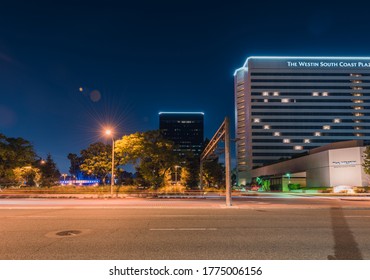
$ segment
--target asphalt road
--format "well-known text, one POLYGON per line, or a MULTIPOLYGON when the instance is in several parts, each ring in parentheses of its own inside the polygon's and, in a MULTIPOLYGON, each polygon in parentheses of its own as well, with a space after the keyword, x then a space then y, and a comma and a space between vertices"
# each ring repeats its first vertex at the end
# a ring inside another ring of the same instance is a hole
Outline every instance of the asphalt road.
POLYGON ((370 200, 366 198, 328 198, 280 196, 234 199, 233 207, 226 207, 221 199, 206 199, 200 200, 176 199, 114 199, 110 200, 80 199, 0 199, 0 259, 6 260, 17 259, 95 259, 141 260, 148 259, 255 259, 303 260, 350 259, 370 259, 370 200))

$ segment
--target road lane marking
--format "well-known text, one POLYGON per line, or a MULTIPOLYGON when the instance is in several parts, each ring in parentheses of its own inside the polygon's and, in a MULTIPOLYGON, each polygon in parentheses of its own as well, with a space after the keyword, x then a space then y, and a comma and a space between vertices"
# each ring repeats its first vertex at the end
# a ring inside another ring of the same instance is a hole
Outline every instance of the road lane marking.
POLYGON ((5 218, 28 218, 26 219, 31 218, 55 218, 59 216, 35 216, 29 215, 31 216, 2 216, 5 218))
POLYGON ((216 228, 153 228, 148 230, 152 231, 214 231, 218 229, 216 228))

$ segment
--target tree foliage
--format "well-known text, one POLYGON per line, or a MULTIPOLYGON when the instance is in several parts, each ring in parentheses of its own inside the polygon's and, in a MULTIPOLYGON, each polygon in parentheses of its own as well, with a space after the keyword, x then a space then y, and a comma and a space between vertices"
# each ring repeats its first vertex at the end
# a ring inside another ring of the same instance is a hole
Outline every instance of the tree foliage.
POLYGON ((126 164, 130 163, 135 164, 139 175, 138 177, 144 179, 147 183, 155 188, 157 188, 163 185, 165 181, 165 176, 169 169, 178 163, 178 159, 175 153, 173 153, 174 146, 173 142, 164 139, 159 131, 150 131, 142 133, 138 132, 130 135, 124 136, 120 140, 116 140, 115 151, 119 160, 119 164, 126 164))
POLYGON ((366 174, 370 175, 370 146, 366 146, 365 151, 364 149, 363 159, 364 157, 363 165, 364 171, 366 174))
POLYGON ((41 163, 39 167, 41 172, 42 177, 41 180, 41 185, 49 187, 55 185, 59 179, 61 175, 58 169, 57 168, 56 164, 52 158, 50 154, 48 154, 46 160, 42 163, 41 163))
POLYGON ((35 186, 39 187, 40 182, 42 177, 40 170, 40 169, 37 168, 29 165, 30 166, 18 167, 17 167, 13 169, 14 179, 18 187, 25 186, 35 186))
POLYGON ((80 152, 84 162, 80 165, 80 169, 85 172, 89 175, 94 175, 105 183, 105 179, 111 170, 112 156, 112 146, 108 144, 101 143, 101 142, 91 144, 87 149, 85 149, 80 152))
POLYGON ((35 163, 36 159, 36 154, 32 145, 30 142, 20 137, 16 138, 10 138, 0 133, 0 184, 6 183, 5 184, 11 183, 14 179, 14 174, 13 170, 18 167, 22 167, 31 165, 35 163))
POLYGON ((218 158, 209 161, 205 161, 203 164, 203 179, 206 184, 206 186, 211 187, 223 187, 225 184, 225 170, 223 165, 218 162, 218 158))
POLYGON ((181 184, 187 187, 187 188, 194 189, 198 188, 199 180, 199 170, 200 166, 199 157, 192 154, 187 154, 181 161, 181 171, 180 178, 181 184))
POLYGON ((83 162, 83 158, 82 157, 77 155, 78 154, 70 153, 69 153, 67 157, 70 161, 70 166, 69 170, 70 174, 76 176, 74 177, 79 178, 82 172, 80 167, 83 162))

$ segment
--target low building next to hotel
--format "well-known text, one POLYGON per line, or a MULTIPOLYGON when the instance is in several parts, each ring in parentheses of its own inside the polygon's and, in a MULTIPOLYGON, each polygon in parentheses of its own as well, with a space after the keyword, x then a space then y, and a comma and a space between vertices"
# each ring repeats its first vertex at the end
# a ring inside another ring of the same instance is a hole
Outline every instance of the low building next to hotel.
POLYGON ((301 187, 309 186, 310 187, 333 187, 342 185, 347 186, 356 186, 360 187, 369 185, 369 176, 364 173, 363 166, 363 155, 365 148, 362 140, 347 141, 334 143, 318 148, 312 149, 305 154, 295 158, 256 168, 251 171, 253 179, 258 177, 271 180, 271 190, 288 191, 288 184, 300 184, 301 187))

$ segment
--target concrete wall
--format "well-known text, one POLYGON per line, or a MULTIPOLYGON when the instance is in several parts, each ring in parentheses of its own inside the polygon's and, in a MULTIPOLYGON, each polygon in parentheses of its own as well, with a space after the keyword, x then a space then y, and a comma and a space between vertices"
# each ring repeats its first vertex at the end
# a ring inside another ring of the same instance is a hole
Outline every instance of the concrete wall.
POLYGON ((317 154, 308 155, 308 162, 307 169, 306 173, 307 175, 306 179, 308 188, 309 187, 313 187, 330 186, 330 180, 329 165, 328 163, 329 159, 329 155, 328 151, 323 151, 325 152, 315 153, 317 154))
POLYGON ((287 173, 294 173, 306 171, 306 176, 307 187, 318 187, 325 186, 325 187, 341 185, 360 186, 367 186, 369 182, 369 177, 363 171, 362 164, 364 147, 351 147, 353 148, 336 149, 325 151, 278 163, 252 170, 252 176, 255 177, 262 176, 283 175, 287 173))
POLYGON ((330 178, 330 186, 346 185, 353 186, 362 186, 362 153, 360 147, 356 147, 352 148, 331 150, 329 152, 330 178))

